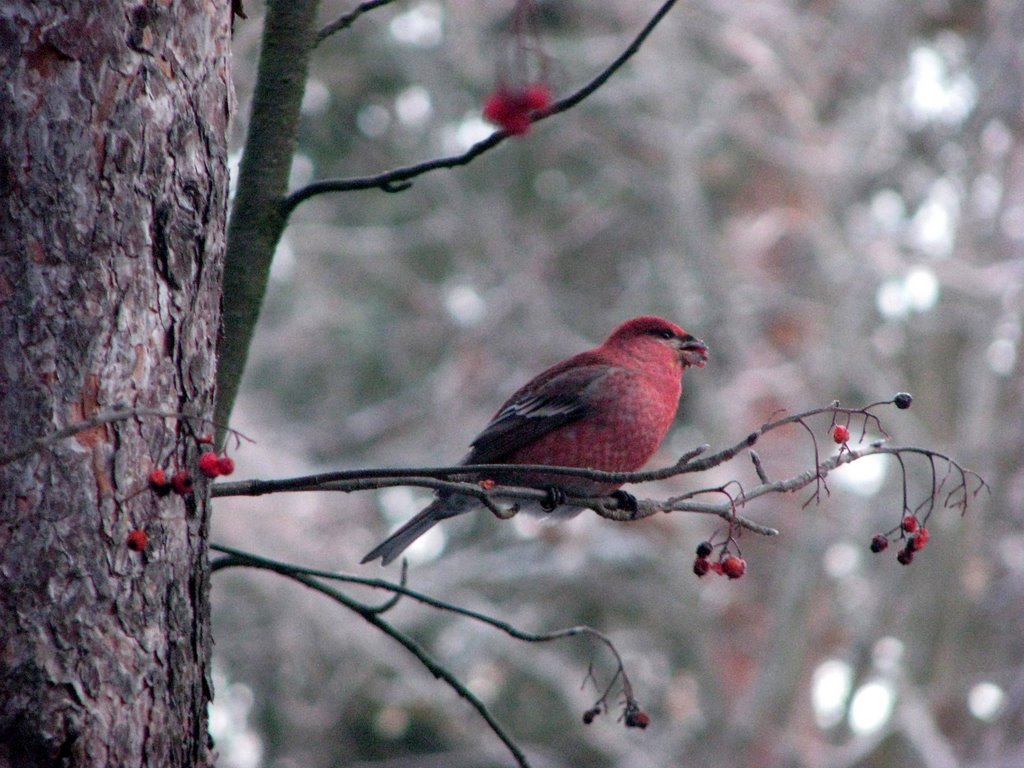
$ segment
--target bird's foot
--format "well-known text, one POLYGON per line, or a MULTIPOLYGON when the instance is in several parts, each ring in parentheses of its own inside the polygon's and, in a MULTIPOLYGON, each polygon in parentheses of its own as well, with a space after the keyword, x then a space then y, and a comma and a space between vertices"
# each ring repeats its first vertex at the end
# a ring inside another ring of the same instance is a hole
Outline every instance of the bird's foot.
POLYGON ((562 488, 553 485, 546 488, 547 498, 540 502, 541 509, 545 512, 549 513, 553 511, 559 506, 565 502, 566 494, 562 488))
POLYGON ((638 510, 638 502, 635 496, 623 490, 617 490, 609 495, 616 500, 618 507, 631 513, 636 513, 638 510))

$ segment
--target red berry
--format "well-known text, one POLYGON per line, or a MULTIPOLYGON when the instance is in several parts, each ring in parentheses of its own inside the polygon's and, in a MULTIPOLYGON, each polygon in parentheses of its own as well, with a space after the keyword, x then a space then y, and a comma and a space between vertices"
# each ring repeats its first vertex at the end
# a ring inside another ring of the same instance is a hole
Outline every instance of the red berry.
POLYGON ((917 533, 908 539, 907 548, 915 552, 921 550, 927 545, 930 535, 926 527, 921 526, 917 531, 917 533))
POLYGON ((914 556, 914 552, 909 546, 900 550, 897 556, 897 559, 900 564, 907 565, 911 564, 914 556))
POLYGON ((625 717, 625 724, 627 727, 644 729, 650 724, 650 716, 645 712, 635 707, 628 707, 625 717))
POLYGON ((192 492, 193 488, 193 480, 191 474, 188 470, 180 470, 173 475, 171 479, 171 486, 175 493, 179 495, 186 495, 192 492))
POLYGON ((523 135, 529 131, 530 123, 529 117, 521 107, 517 106, 517 101, 514 94, 506 88, 500 87, 487 98, 483 111, 484 118, 513 135, 523 135))
POLYGON ((235 469, 235 463, 230 457, 226 456, 219 458, 218 465, 219 474, 225 476, 232 474, 235 469))
POLYGON ((500 86, 487 97, 483 111, 484 118, 497 125, 512 135, 523 135, 528 133, 532 122, 531 113, 548 107, 553 99, 550 90, 542 83, 534 83, 524 87, 514 88, 500 86))
POLYGON ((165 471, 161 467, 151 471, 148 478, 148 482, 151 489, 159 496, 163 496, 169 493, 171 489, 171 484, 167 479, 165 471))
POLYGON ((879 553, 885 550, 889 545, 888 538, 883 534, 875 534, 872 538, 870 548, 873 553, 879 553))
POLYGON ((848 428, 842 425, 835 425, 833 432, 833 439, 836 444, 843 444, 847 443, 850 437, 850 433, 848 428))
POLYGON ((731 579, 736 579, 740 578, 744 575, 746 566, 745 561, 741 558, 734 556, 728 556, 722 563, 722 572, 731 579))
POLYGON ((918 521, 916 517, 912 515, 909 515, 904 517, 901 524, 904 531, 908 533, 912 533, 918 529, 918 521))
POLYGON ((522 95, 523 106, 530 111, 535 111, 546 109, 552 102, 552 94, 550 89, 543 83, 534 83, 527 86, 522 95))
POLYGON ((211 433, 207 433, 196 437, 196 442, 199 444, 213 444, 214 440, 214 435, 211 433))
POLYGON ((215 478, 221 474, 219 459, 215 452, 211 452, 202 453, 198 461, 198 466, 201 472, 208 478, 215 478))
POLYGON ((140 529, 133 529, 128 535, 126 541, 128 548, 134 551, 139 552, 145 551, 148 546, 148 536, 144 530, 140 529))
POLYGON ((704 557, 697 557, 693 564, 693 573, 699 577, 702 577, 708 573, 710 569, 710 562, 704 557))
POLYGON ((489 94, 484 104, 483 113, 484 118, 491 122, 499 124, 506 113, 507 109, 507 94, 503 89, 499 89, 489 94))

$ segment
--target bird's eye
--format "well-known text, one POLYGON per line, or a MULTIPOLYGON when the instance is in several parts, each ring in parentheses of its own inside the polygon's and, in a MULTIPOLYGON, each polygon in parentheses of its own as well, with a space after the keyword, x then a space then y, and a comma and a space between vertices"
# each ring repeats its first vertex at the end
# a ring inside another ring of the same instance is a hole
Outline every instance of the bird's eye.
POLYGON ((656 329, 651 332, 659 338, 666 340, 670 340, 674 338, 675 334, 671 330, 667 329, 656 329))

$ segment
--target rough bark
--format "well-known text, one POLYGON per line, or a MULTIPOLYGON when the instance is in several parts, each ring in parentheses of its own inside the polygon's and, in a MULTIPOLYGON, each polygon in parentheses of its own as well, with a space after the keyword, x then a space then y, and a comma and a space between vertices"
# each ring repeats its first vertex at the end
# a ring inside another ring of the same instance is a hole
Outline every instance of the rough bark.
MULTIPOLYGON (((0 450, 8 449, 114 406, 208 414, 212 406, 226 218, 226 126, 232 101, 228 75, 229 3, 72 0, 61 4, 14 0, 0 10, 0 450)), ((205 496, 157 498, 145 489, 147 473, 155 465, 187 464, 196 451, 180 420, 138 417, 85 431, 0 469, 0 766, 197 766, 211 763, 206 726, 210 650, 205 496), (138 527, 149 533, 149 549, 141 554, 126 547, 127 533, 138 527)))

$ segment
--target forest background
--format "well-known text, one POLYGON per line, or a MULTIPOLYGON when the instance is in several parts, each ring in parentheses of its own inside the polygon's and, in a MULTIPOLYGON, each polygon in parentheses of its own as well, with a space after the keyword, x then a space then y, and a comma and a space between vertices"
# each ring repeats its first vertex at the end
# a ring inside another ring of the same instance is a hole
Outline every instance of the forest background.
MULTIPOLYGON (((579 717, 596 696, 587 669, 604 681, 613 668, 600 647, 581 639, 527 646, 472 622, 403 601, 389 614, 482 697, 539 766, 667 766, 686 758, 701 766, 1019 766, 1024 706, 1024 540, 1020 444, 1024 423, 1019 356, 1024 271, 1023 8, 1013 2, 695 2, 675 7, 628 65, 586 101, 459 168, 427 174, 399 194, 372 190, 313 197, 295 210, 280 246, 232 425, 257 441, 235 452, 239 477, 282 477, 337 467, 437 465, 454 461, 504 398, 542 367, 598 342, 619 321, 644 312, 670 317, 709 343, 711 363, 687 375, 681 418, 653 465, 667 465, 698 444, 730 445, 775 415, 830 403, 858 406, 912 391, 913 408, 881 414, 894 442, 943 450, 985 477, 992 490, 973 499, 967 515, 939 508, 929 522, 933 541, 909 568, 867 550, 871 535, 900 520, 900 475, 892 458, 865 459, 830 479, 830 495, 805 507, 807 493, 761 499, 743 513, 782 532, 777 538, 741 537, 748 573, 742 580, 698 579, 691 572, 694 546, 720 528, 716 519, 678 513, 623 526, 588 514, 556 527, 480 514, 449 523, 411 555, 410 586, 539 632, 586 622, 614 639, 652 723, 645 731, 624 728, 613 713, 585 726, 579 717)), ((470 708, 373 628, 272 574, 230 570, 214 575, 216 699, 212 723, 224 766, 492 766, 509 759, 470 708)), ((392 2, 321 42, 313 58, 291 184, 368 174, 463 150, 489 133, 480 106, 509 66, 508 3, 392 2)), ((214 501, 213 541, 284 560, 379 577, 358 558, 429 498, 428 492, 397 489, 363 494, 304 494, 214 501)), ((633 3, 540 2, 536 37, 555 97, 579 87, 620 53, 655 9, 633 3)), ((261 32, 260 5, 234 28, 235 159, 244 136, 261 32)), ((758 449, 768 473, 780 479, 813 468, 814 450, 802 429, 769 435, 758 449)), ((743 457, 702 476, 633 489, 655 497, 757 476, 743 457)), ((911 493, 928 491, 927 462, 910 466, 911 493)), ((319 12, 325 25, 347 9, 327 1, 319 12)))

